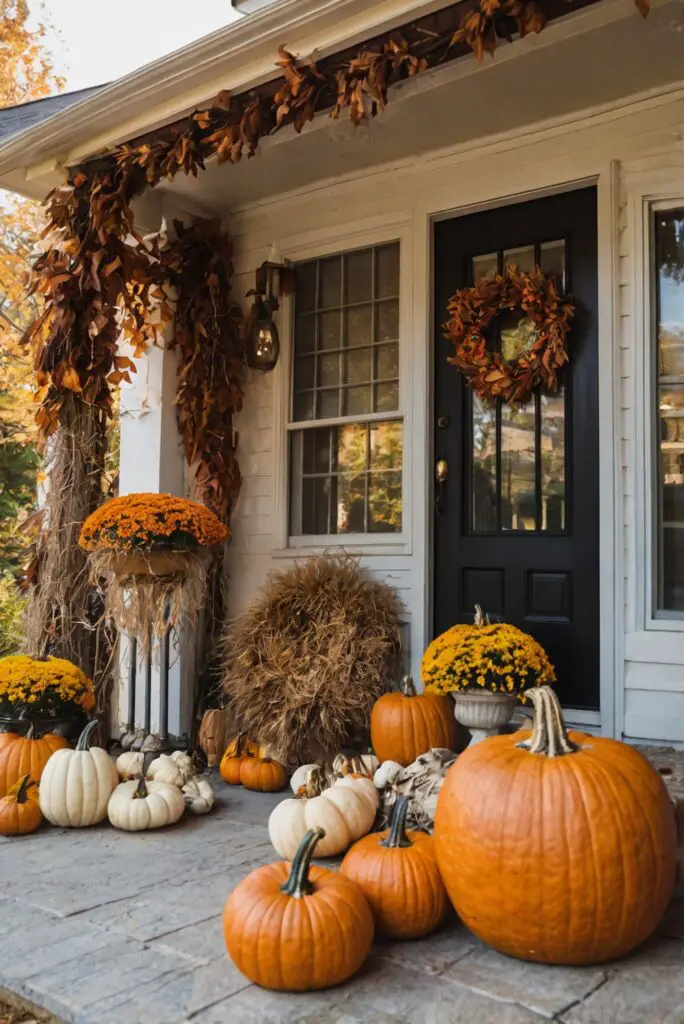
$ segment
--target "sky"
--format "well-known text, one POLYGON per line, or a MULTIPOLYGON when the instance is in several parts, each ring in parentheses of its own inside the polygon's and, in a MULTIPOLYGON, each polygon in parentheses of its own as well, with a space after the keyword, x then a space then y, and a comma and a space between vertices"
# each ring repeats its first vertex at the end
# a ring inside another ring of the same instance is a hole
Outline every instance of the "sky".
MULTIPOLYGON (((49 39, 57 71, 66 78, 66 87, 69 91, 109 82, 215 31, 239 17, 233 9, 229 0, 113 0, 113 4, 103 5, 95 0, 46 0, 45 7, 61 39, 49 39)), ((39 6, 37 0, 29 0, 31 10, 37 17, 39 6)))

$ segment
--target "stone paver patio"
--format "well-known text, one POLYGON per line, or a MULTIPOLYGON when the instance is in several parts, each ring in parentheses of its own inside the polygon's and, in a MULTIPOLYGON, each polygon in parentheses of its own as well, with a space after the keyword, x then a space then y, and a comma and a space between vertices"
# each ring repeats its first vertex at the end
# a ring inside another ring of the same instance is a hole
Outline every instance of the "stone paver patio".
POLYGON ((265 824, 270 809, 283 795, 255 794, 219 785, 219 806, 210 817, 186 819, 171 829, 137 835, 118 832, 106 826, 70 832, 44 826, 38 834, 14 840, 0 839, 0 984, 73 1024, 295 1024, 539 1024, 550 1020, 565 1024, 684 1024, 684 901, 675 901, 657 936, 628 960, 595 968, 547 968, 506 959, 478 943, 453 917, 440 932, 422 941, 401 944, 379 943, 360 975, 339 989, 301 996, 272 993, 251 986, 225 955, 220 917, 228 892, 253 867, 275 859, 265 824))

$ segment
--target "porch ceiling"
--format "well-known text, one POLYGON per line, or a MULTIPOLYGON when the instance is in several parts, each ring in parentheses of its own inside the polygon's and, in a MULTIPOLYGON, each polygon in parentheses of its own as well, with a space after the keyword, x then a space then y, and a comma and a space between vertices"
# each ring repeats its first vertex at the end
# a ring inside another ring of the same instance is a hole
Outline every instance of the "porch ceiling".
POLYGON ((164 187, 164 192, 215 213, 225 213, 267 198, 402 159, 424 156, 432 151, 477 140, 585 109, 597 107, 630 95, 659 89, 684 78, 684 2, 673 0, 655 6, 646 22, 636 15, 632 6, 621 1, 586 9, 566 21, 549 26, 543 34, 500 47, 494 59, 480 65, 468 58, 400 85, 385 111, 375 121, 355 129, 348 120, 332 121, 322 114, 297 137, 291 128, 262 143, 256 155, 235 167, 212 164, 196 179, 178 178, 164 187))

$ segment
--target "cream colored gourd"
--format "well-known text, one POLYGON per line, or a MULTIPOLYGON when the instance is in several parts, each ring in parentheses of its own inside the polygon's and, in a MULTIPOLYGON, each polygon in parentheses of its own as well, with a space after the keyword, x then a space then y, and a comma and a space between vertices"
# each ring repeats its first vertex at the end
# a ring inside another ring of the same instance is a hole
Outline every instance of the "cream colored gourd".
POLYGON ((107 811, 110 822, 114 827, 128 831, 139 831, 157 828, 172 824, 179 820, 185 809, 185 801, 181 790, 176 786, 161 782, 141 779, 120 783, 113 792, 109 800, 107 811))
POLYGON ((145 756, 142 752, 127 751, 118 756, 116 763, 116 767, 119 777, 123 781, 137 779, 144 769, 144 760, 145 756))
POLYGON ((61 827, 86 827, 99 823, 106 817, 108 802, 119 781, 117 769, 105 750, 97 747, 89 748, 89 738, 99 723, 93 721, 88 724, 81 734, 75 749, 61 749, 54 752, 47 762, 40 781, 39 797, 40 807, 44 817, 52 823, 61 827))
POLYGON ((387 760, 375 771, 373 778, 374 785, 380 790, 392 784, 404 769, 402 765, 395 761, 387 760))
POLYGON ((345 851, 352 842, 364 835, 372 828, 378 805, 378 794, 371 779, 345 776, 337 780, 329 788, 324 788, 322 769, 315 766, 310 770, 305 786, 305 792, 297 797, 284 800, 271 813, 268 824, 270 839, 277 852, 285 859, 291 860, 305 834, 312 828, 322 828, 325 834, 318 844, 317 854, 323 857, 336 855, 345 851))
POLYGON ((192 763, 192 757, 181 751, 176 751, 169 755, 163 753, 151 762, 145 774, 146 778, 160 782, 164 782, 182 788, 195 774, 192 763))
POLYGON ((186 806, 189 810, 196 814, 205 814, 212 810, 215 803, 215 794, 210 782, 202 778, 192 778, 187 781, 182 790, 186 806))

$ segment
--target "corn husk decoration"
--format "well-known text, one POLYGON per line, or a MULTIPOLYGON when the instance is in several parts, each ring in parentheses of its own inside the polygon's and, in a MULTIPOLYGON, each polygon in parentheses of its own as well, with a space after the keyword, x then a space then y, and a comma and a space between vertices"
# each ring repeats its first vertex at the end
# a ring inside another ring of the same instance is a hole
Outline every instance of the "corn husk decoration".
POLYGON ((408 796, 409 802, 406 824, 408 828, 432 833, 438 796, 447 772, 458 756, 452 751, 441 748, 434 748, 419 756, 411 765, 396 772, 390 771, 377 778, 376 785, 382 781, 380 809, 381 827, 388 827, 394 806, 399 796, 408 796))

